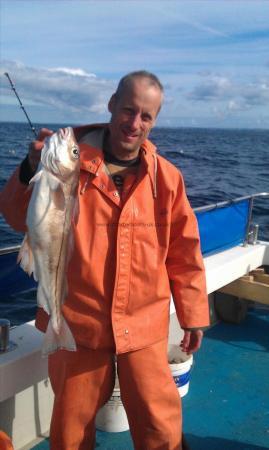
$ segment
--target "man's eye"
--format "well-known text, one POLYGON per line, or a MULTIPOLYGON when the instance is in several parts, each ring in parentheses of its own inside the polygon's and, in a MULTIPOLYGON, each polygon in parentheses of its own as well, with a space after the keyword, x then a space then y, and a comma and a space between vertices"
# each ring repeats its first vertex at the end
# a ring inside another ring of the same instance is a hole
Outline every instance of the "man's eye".
POLYGON ((142 117, 143 121, 147 122, 151 122, 152 121, 152 117, 148 115, 143 115, 142 117))
POLYGON ((130 115, 134 114, 134 111, 132 109, 126 108, 125 107, 124 112, 130 115))

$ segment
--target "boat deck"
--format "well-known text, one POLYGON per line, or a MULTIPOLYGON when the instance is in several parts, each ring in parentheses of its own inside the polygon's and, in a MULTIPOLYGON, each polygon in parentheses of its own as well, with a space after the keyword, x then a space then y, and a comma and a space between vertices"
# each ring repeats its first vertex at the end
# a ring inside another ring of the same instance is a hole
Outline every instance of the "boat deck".
MULTIPOLYGON (((268 374, 269 360, 269 309, 265 307, 249 308, 246 319, 239 325, 220 323, 206 331, 202 347, 195 357, 195 362, 192 373, 189 392, 183 399, 184 432, 192 450, 269 450, 269 378, 268 374)), ((133 449, 129 432, 113 433, 97 432, 97 440, 96 447, 100 450, 129 450, 133 449)), ((47 440, 33 447, 34 450, 49 450, 49 445, 47 440)))

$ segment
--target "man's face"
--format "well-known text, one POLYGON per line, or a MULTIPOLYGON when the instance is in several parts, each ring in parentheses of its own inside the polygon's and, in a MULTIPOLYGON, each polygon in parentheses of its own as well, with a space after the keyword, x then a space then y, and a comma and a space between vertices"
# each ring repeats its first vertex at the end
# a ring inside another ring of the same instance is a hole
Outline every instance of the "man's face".
POLYGON ((149 84, 148 80, 144 78, 135 78, 130 85, 123 90, 118 98, 114 95, 109 102, 109 110, 112 114, 109 126, 110 134, 110 144, 112 152, 123 155, 129 155, 132 159, 138 152, 141 145, 147 137, 154 124, 161 105, 162 98, 162 94, 158 87, 149 84))

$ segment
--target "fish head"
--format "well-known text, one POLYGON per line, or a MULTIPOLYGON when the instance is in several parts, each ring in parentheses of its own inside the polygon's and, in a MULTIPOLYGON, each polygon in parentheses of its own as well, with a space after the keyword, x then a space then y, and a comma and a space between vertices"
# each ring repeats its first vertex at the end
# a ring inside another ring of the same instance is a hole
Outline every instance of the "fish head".
POLYGON ((61 180, 65 181, 70 178, 73 174, 77 174, 79 172, 80 164, 80 158, 79 147, 76 141, 73 130, 70 126, 66 128, 60 129, 51 136, 46 139, 41 155, 41 162, 45 169, 61 180))

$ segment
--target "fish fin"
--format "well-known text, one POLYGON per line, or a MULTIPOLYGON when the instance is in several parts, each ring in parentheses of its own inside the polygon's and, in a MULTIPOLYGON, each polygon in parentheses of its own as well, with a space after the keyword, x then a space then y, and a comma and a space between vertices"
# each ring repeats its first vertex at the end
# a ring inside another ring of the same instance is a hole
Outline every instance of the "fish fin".
POLYGON ((49 316, 51 312, 49 306, 49 301, 48 296, 45 289, 44 288, 41 283, 38 284, 37 295, 37 303, 40 308, 44 308, 43 309, 49 316))
POLYGON ((26 234, 21 245, 17 259, 17 263, 21 265, 20 266, 30 277, 32 273, 33 274, 36 281, 35 266, 34 259, 32 251, 29 240, 28 234, 26 232, 26 234))
POLYGON ((58 333, 54 328, 51 319, 50 319, 44 339, 42 350, 42 356, 46 356, 60 349, 64 349, 70 351, 76 351, 77 347, 73 336, 69 327, 65 319, 62 317, 58 333))
POLYGON ((41 168, 36 172, 36 174, 30 179, 27 189, 27 191, 31 191, 33 187, 33 184, 39 181, 42 175, 43 171, 41 168))
POLYGON ((42 175, 43 171, 44 170, 40 170, 30 179, 29 184, 31 184, 39 181, 42 175))
POLYGON ((62 187, 60 183, 58 183, 57 189, 51 191, 51 197, 54 204, 57 210, 59 210, 63 211, 65 208, 66 203, 64 193, 62 187))

